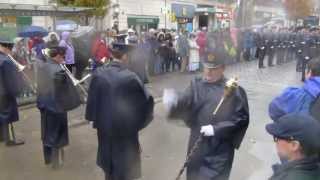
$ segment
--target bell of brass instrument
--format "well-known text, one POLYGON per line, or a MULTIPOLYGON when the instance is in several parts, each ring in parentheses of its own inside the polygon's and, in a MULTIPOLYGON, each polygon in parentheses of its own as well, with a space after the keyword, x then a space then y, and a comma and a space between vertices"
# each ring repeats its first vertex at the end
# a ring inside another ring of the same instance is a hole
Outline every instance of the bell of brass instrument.
POLYGON ((78 86, 84 94, 86 98, 88 95, 88 94, 86 90, 81 84, 83 82, 91 76, 91 74, 89 74, 82 79, 80 80, 76 79, 66 66, 64 64, 60 64, 60 67, 65 71, 67 75, 70 79, 71 80, 73 85, 76 86, 78 86))
POLYGON ((28 82, 31 89, 35 94, 36 92, 36 88, 34 87, 36 87, 31 80, 23 71, 25 68, 26 67, 22 65, 18 62, 9 54, 7 55, 13 64, 15 65, 19 72, 21 72, 25 80, 28 82))
POLYGON ((8 56, 10 59, 14 64, 17 68, 19 72, 22 72, 25 68, 26 67, 22 65, 18 62, 9 54, 8 55, 8 56))

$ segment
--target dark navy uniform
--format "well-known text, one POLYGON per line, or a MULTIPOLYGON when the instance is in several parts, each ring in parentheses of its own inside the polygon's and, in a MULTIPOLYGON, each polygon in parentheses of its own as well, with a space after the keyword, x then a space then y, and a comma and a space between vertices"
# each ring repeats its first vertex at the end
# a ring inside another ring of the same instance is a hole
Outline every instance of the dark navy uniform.
POLYGON ((249 121, 249 114, 247 98, 245 91, 241 88, 237 89, 234 95, 227 100, 221 108, 221 110, 216 117, 212 120, 212 113, 223 94, 226 81, 226 79, 221 79, 220 81, 213 83, 208 83, 200 77, 191 82, 191 84, 179 99, 177 106, 171 110, 170 117, 175 118, 183 118, 188 126, 192 130, 189 139, 188 153, 196 140, 200 135, 200 127, 204 125, 212 124, 216 134, 212 137, 206 137, 192 158, 187 170, 187 180, 228 180, 234 157, 234 149, 239 148, 243 137, 246 131, 249 121))
MULTIPOLYGON (((65 94, 68 94, 67 89, 57 89, 57 82, 61 81, 60 84, 69 83, 71 82, 65 81, 66 77, 60 65, 49 57, 46 62, 39 62, 38 66, 38 73, 37 106, 40 111, 41 115, 41 134, 43 145, 44 156, 45 164, 52 164, 53 168, 57 168, 61 162, 60 161, 60 157, 63 156, 63 148, 69 144, 68 127, 67 110, 61 105, 59 98, 65 94), (64 78, 62 78, 58 75, 62 73, 64 78)), ((78 93, 77 91, 73 90, 72 94, 78 93)), ((69 98, 65 95, 65 100, 69 98)))
POLYGON ((268 66, 273 66, 274 57, 277 44, 278 44, 278 41, 274 33, 273 32, 269 32, 267 35, 268 42, 266 46, 267 48, 268 62, 268 66))
MULTIPOLYGON (((249 108, 246 93, 242 87, 238 87, 230 96, 226 98, 215 116, 213 116, 213 112, 223 96, 227 79, 222 77, 221 79, 214 82, 209 82, 203 78, 195 78, 187 89, 177 97, 177 101, 175 105, 171 106, 169 113, 169 119, 183 119, 188 127, 191 129, 188 148, 188 155, 201 133, 200 129, 204 126, 212 126, 214 130, 214 136, 204 136, 199 147, 191 157, 190 161, 187 165, 187 180, 228 180, 232 166, 234 157, 234 151, 239 148, 248 126, 249 122, 249 108)), ((218 63, 212 63, 204 66, 207 68, 216 68, 218 63)), ((218 59, 223 56, 216 54, 207 56, 209 58, 214 57, 218 59)))
MULTIPOLYGON (((13 64, 8 56, 2 52, 0 52, 0 141, 5 141, 7 145, 19 145, 24 143, 23 141, 17 142, 15 138, 12 123, 19 120, 18 110, 16 98, 21 92, 24 85, 20 72, 18 72, 17 67, 13 64), (9 131, 9 124, 11 124, 11 128, 9 131), (11 129, 11 134, 10 132, 11 129)), ((4 42, 0 42, 1 44, 4 42)))
POLYGON ((300 55, 301 60, 300 60, 302 65, 301 66, 302 73, 301 80, 301 81, 305 81, 306 76, 307 64, 312 58, 311 55, 312 40, 310 35, 309 34, 305 34, 301 43, 301 50, 302 48, 301 57, 300 55))
POLYGON ((282 32, 281 32, 279 33, 278 34, 278 39, 279 43, 277 47, 277 64, 280 65, 284 63, 285 62, 285 58, 286 42, 286 34, 282 32))
POLYGON ((288 51, 288 55, 287 57, 288 61, 294 61, 296 58, 295 54, 296 50, 296 34, 293 32, 291 32, 289 36, 288 51))
POLYGON ((264 60, 267 50, 267 45, 269 42, 269 41, 266 37, 266 33, 259 33, 257 37, 257 43, 258 47, 257 52, 258 61, 259 59, 258 66, 260 68, 264 68, 264 60))
POLYGON ((97 129, 98 142, 97 165, 103 169, 106 175, 106 179, 117 180, 131 180, 141 177, 141 163, 139 139, 139 131, 147 126, 152 121, 153 107, 154 105, 153 98, 146 90, 143 84, 136 74, 127 69, 125 65, 116 60, 106 66, 100 67, 95 71, 90 85, 86 113, 86 119, 93 122, 93 127, 97 129))
POLYGON ((319 57, 320 55, 320 35, 319 32, 316 36, 316 40, 317 52, 316 50, 317 54, 316 52, 316 57, 319 57))

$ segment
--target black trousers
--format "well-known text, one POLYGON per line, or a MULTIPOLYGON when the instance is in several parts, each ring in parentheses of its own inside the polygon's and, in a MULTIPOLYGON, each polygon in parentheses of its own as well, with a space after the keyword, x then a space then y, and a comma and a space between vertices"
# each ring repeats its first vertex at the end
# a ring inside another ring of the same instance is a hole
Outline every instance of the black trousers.
POLYGON ((285 51, 281 49, 281 50, 278 51, 277 56, 277 64, 280 65, 284 63, 285 53, 285 51))
POLYGON ((268 56, 268 66, 273 66, 274 57, 275 53, 274 52, 270 52, 268 56))
POLYGON ((47 146, 43 145, 43 149, 44 157, 45 164, 50 164, 52 163, 56 165, 57 167, 59 163, 59 153, 60 149, 47 146))
POLYGON ((301 81, 303 81, 304 82, 306 78, 307 65, 307 61, 303 59, 302 62, 302 72, 301 81))
POLYGON ((264 63, 265 53, 264 51, 260 51, 259 54, 258 59, 259 57, 259 62, 258 67, 260 68, 264 67, 264 63))
POLYGON ((8 142, 10 139, 9 128, 9 124, 7 123, 3 123, 1 124, 0 122, 0 142, 8 142))

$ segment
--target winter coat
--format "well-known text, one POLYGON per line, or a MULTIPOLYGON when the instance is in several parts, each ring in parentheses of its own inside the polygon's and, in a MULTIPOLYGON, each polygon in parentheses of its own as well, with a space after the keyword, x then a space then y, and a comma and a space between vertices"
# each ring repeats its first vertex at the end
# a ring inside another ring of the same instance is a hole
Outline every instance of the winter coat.
POLYGON ((139 131, 147 126, 151 122, 152 118, 154 102, 152 96, 148 94, 142 83, 134 73, 130 71, 123 65, 115 61, 107 65, 97 68, 93 75, 88 94, 86 114, 86 119, 93 122, 93 127, 97 129, 98 143, 97 164, 107 173, 111 175, 111 179, 129 180, 141 177, 141 165, 140 148, 138 136, 139 131))
POLYGON ((310 109, 310 106, 320 94, 320 77, 311 77, 310 79, 306 80, 306 81, 303 86, 304 87, 298 88, 290 87, 284 90, 284 92, 279 96, 273 99, 269 106, 269 114, 271 118, 275 121, 277 120, 284 115, 295 112, 308 113, 309 113, 310 109))
POLYGON ((105 40, 99 38, 98 37, 94 43, 93 43, 91 51, 92 56, 94 57, 95 61, 100 62, 105 56, 107 60, 108 59, 109 59, 111 55, 109 51, 108 47, 105 41, 105 40))
POLYGON ((227 180, 229 176, 232 165, 234 154, 234 149, 239 148, 249 123, 249 112, 248 103, 245 91, 240 87, 229 97, 224 102, 214 118, 212 114, 223 96, 226 80, 227 79, 222 79, 214 83, 209 83, 201 78, 196 78, 187 89, 184 93, 180 94, 177 106, 171 109, 169 116, 170 119, 180 118, 184 119, 185 123, 191 130, 189 141, 188 152, 190 151, 200 134, 201 126, 208 125, 212 125, 216 134, 212 137, 205 137, 193 156, 192 157, 187 169, 187 180, 210 180, 219 179, 227 180))
POLYGON ((318 159, 316 158, 308 158, 306 159, 300 160, 287 163, 287 164, 273 166, 274 172, 273 176, 268 180, 319 180, 320 178, 320 166, 318 163, 318 159))
POLYGON ((61 35, 61 39, 59 45, 60 46, 64 47, 66 48, 65 61, 66 64, 75 64, 75 53, 73 45, 69 42, 68 38, 69 40, 71 33, 69 32, 63 32, 61 35))
POLYGON ((21 92, 23 88, 24 84, 21 75, 17 70, 17 69, 14 64, 10 61, 9 57, 4 54, 0 51, 0 124, 6 123, 10 123, 15 122, 19 120, 17 104, 16 98, 21 92))
POLYGON ((188 41, 188 40, 185 35, 180 35, 177 41, 177 51, 179 55, 179 56, 184 57, 190 56, 189 55, 190 47, 188 41))
POLYGON ((204 32, 200 32, 198 35, 197 39, 196 37, 196 42, 199 47, 199 55, 201 56, 205 54, 205 49, 207 45, 207 38, 205 33, 204 32))

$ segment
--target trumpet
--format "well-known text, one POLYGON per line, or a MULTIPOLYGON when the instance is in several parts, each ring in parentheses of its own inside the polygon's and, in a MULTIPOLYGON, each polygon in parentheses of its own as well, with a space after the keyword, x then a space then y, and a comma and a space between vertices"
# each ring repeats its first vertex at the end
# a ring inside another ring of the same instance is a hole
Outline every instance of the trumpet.
POLYGON ((85 97, 89 96, 88 95, 87 91, 86 90, 81 84, 81 83, 85 81, 90 77, 91 77, 91 74, 86 75, 85 77, 80 80, 76 79, 66 66, 64 64, 60 64, 60 67, 64 70, 71 80, 73 85, 76 86, 78 86, 83 93, 84 93, 85 97))
POLYGON ((35 94, 36 92, 36 87, 31 80, 25 73, 24 71, 25 67, 25 66, 22 65, 18 62, 9 54, 7 55, 13 64, 15 65, 18 70, 18 72, 21 72, 23 76, 24 79, 28 82, 31 89, 35 94))

